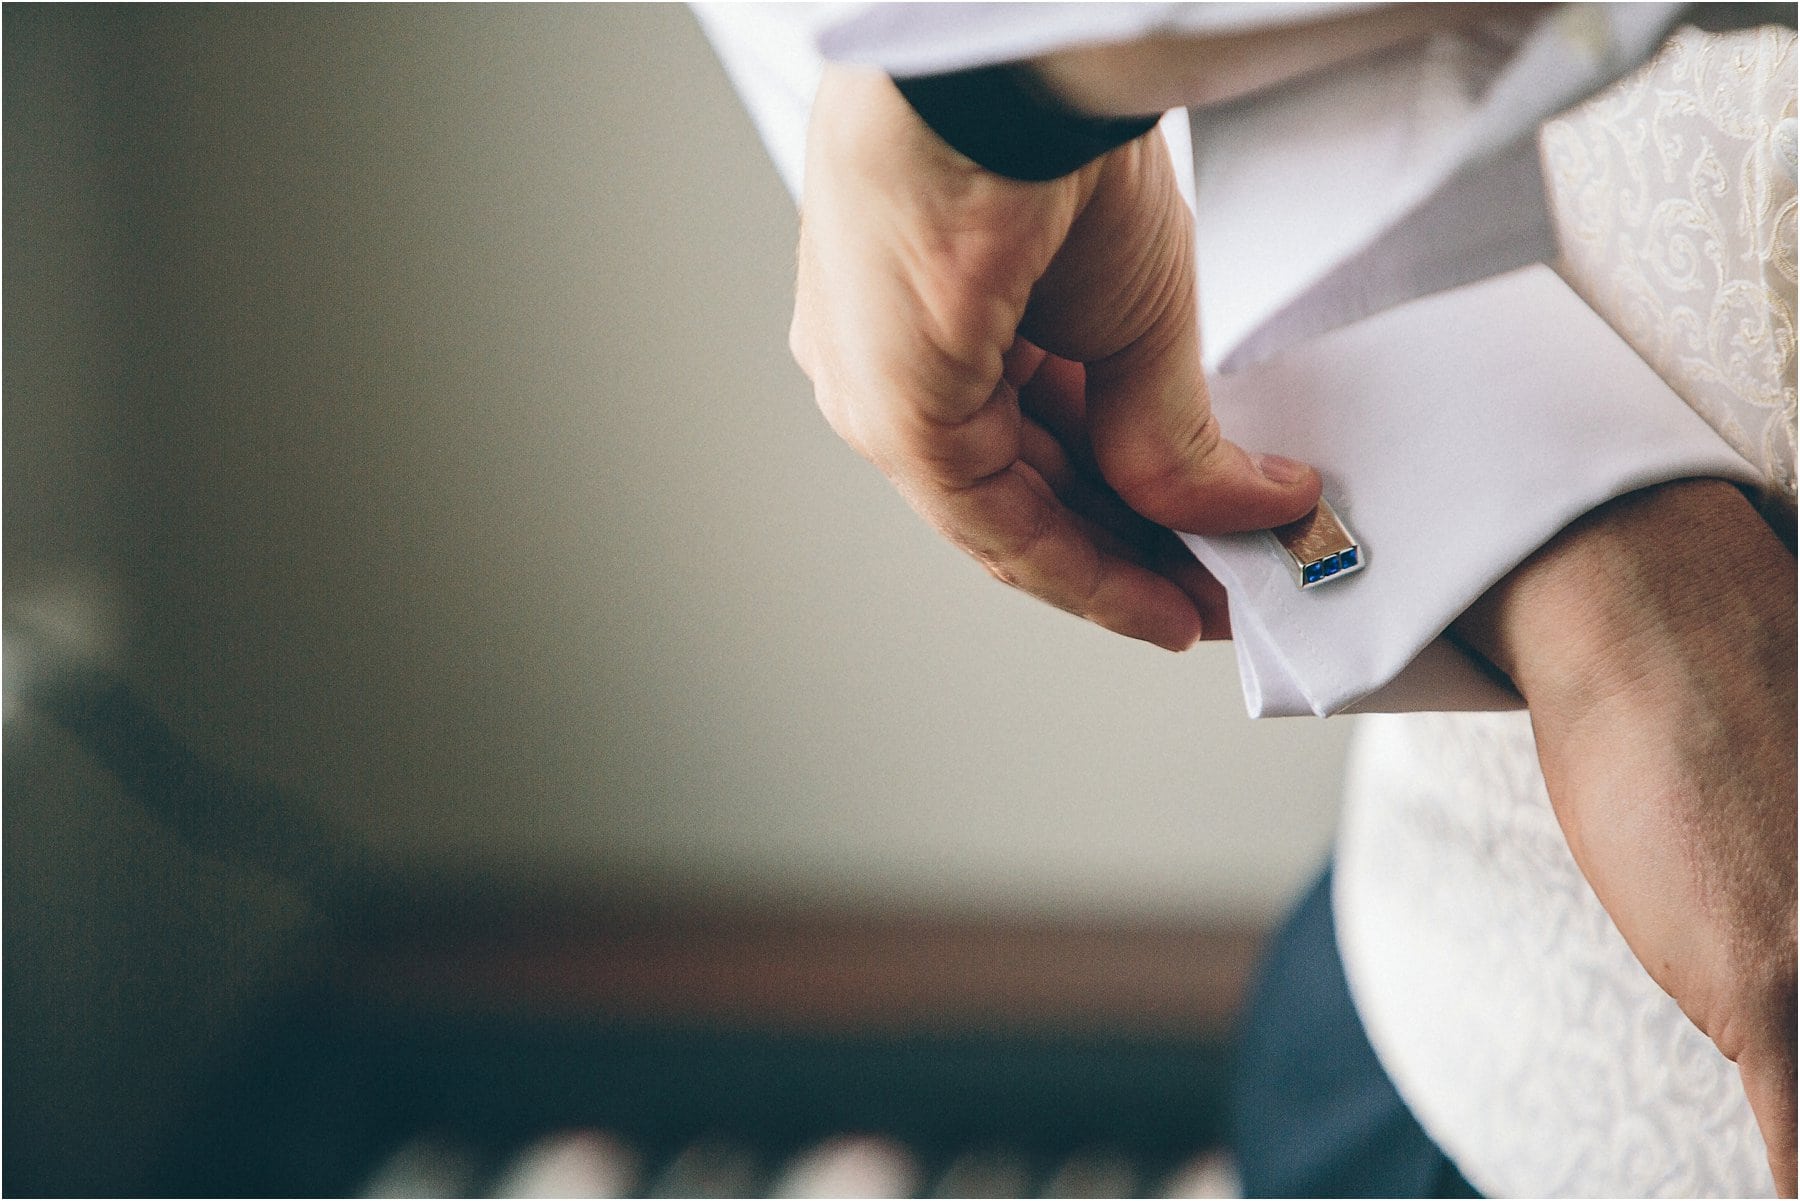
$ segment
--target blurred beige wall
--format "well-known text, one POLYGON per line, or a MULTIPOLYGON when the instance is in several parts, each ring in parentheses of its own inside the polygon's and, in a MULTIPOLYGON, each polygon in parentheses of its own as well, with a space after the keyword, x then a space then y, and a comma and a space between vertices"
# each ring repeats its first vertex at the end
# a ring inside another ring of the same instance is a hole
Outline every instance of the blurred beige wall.
MULTIPOLYGON (((14 428, 58 430, 105 472, 60 479, 78 460, 39 436, 6 443, 8 607, 111 579, 109 644, 142 691, 205 753, 317 800, 335 827, 398 865, 621 883, 710 883, 843 898, 1068 912, 1268 914, 1320 856, 1331 821, 1343 730, 1338 723, 1247 723, 1226 646, 1174 657, 1105 635, 1002 589, 932 535, 820 421, 784 348, 794 213, 693 20, 680 6, 478 7, 163 9, 112 14, 120 61, 92 83, 107 104, 102 197, 63 217, 72 270, 7 280, 7 401, 14 428), (29 338, 42 289, 81 311, 116 255, 123 311, 64 328, 55 348, 29 338), (32 355, 104 365, 49 380, 32 355)), ((50 119, 15 93, 8 121, 50 119)))
MULTIPOLYGON (((1003 589, 941 542, 823 425, 784 347, 795 214, 693 20, 682 7, 209 7, 94 9, 8 6, 5 15, 5 553, 7 618, 54 626, 120 671, 200 752, 306 799, 331 836, 365 848, 391 873, 579 887, 734 890, 826 903, 1092 917, 1268 917, 1317 863, 1332 825, 1343 725, 1246 722, 1227 646, 1174 657, 1106 635, 1003 589)), ((103 1189, 152 1147, 251 998, 290 972, 316 929, 305 905, 257 872, 197 856, 115 790, 67 739, 24 718, 6 722, 7 1128, 52 1149, 37 1178, 103 1189)))

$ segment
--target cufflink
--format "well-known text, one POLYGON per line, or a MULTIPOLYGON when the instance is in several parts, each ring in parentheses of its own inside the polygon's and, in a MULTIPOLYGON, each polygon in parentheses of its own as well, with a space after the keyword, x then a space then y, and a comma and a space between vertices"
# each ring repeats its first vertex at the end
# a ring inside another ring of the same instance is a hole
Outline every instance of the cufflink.
POLYGON ((1359 570, 1364 566, 1364 556, 1359 545, 1327 501, 1322 496, 1317 507, 1299 520, 1271 530, 1270 534, 1290 564, 1297 586, 1304 590, 1359 570))

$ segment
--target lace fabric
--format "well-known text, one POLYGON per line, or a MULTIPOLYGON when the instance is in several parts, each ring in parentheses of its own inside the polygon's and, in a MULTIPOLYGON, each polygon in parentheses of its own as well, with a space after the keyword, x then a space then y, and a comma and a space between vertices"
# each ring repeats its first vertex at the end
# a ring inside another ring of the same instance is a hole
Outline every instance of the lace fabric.
MULTIPOLYGON (((1728 1196, 1773 1194, 1764 1149, 1735 1070, 1640 967, 1573 862, 1549 804, 1525 714, 1427 714, 1363 718, 1348 773, 1333 900, 1349 983, 1372 1043, 1416 1116, 1476 1186, 1494 1196, 1728 1196)), ((1684 28, 1644 68, 1542 128, 1540 146, 1565 279, 1697 413, 1763 472, 1771 507, 1791 514, 1795 491, 1795 34, 1768 27, 1715 36, 1684 28)))
POLYGON ((1767 26, 1722 36, 1681 29, 1646 67, 1541 130, 1540 146, 1548 197, 1562 255, 1559 269, 1570 284, 1692 408, 1765 475, 1770 493, 1792 506, 1796 491, 1795 309, 1796 285, 1795 34, 1767 26))

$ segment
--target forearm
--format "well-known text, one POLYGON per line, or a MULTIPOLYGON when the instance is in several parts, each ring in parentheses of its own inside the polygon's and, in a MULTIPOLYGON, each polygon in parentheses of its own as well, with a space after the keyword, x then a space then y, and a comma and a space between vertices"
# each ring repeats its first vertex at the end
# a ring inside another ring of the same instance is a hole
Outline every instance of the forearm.
POLYGON ((1717 481, 1690 479, 1623 496, 1576 522, 1483 597, 1456 625, 1454 632, 1508 675, 1528 701, 1545 783, 1575 860, 1642 965, 1740 1070, 1784 1196, 1794 1193, 1796 674, 1794 559, 1737 489, 1717 481))
POLYGON ((1639 955, 1684 944, 1695 929, 1679 904, 1663 905, 1643 885, 1659 876, 1697 880, 1705 896, 1721 885, 1705 877, 1716 871, 1773 873, 1769 880, 1743 881, 1767 896, 1787 898, 1788 962, 1793 955, 1796 627, 1793 559, 1737 488, 1717 480, 1684 480, 1642 490, 1618 499, 1579 519, 1482 597, 1454 626, 1453 632, 1510 678, 1532 711, 1545 779, 1573 854, 1639 955))
MULTIPOLYGON (((1752 659, 1759 677, 1784 686, 1792 710, 1795 610, 1794 559, 1736 486, 1717 480, 1682 480, 1631 493, 1596 509, 1574 523, 1477 601, 1454 625, 1452 632, 1506 675, 1531 705, 1561 712, 1605 704, 1634 691, 1693 686, 1695 673, 1711 674, 1719 661, 1752 659)), ((1782 696, 1770 695, 1756 701, 1780 707, 1782 696)))

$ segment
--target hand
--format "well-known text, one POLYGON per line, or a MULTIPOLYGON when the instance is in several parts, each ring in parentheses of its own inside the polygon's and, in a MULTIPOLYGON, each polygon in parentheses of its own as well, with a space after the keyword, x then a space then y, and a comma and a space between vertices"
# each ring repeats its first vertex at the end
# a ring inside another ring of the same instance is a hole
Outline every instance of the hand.
POLYGON ((1576 523, 1494 589, 1459 621, 1456 632, 1510 675, 1529 704, 1544 779, 1574 857, 1640 963, 1739 1069, 1782 1196, 1795 1195, 1796 971, 1796 656, 1794 560, 1735 488, 1716 481, 1684 481, 1623 497, 1576 523))
POLYGON ((1213 534, 1266 527, 1300 517, 1316 503, 1320 482, 1311 468, 1269 455, 1254 459, 1224 438, 1212 417, 1200 368, 1190 221, 1165 149, 1154 134, 1124 146, 1068 177, 1040 184, 1009 181, 980 168, 941 142, 880 73, 831 66, 817 94, 808 146, 792 348, 832 429, 887 474, 918 513, 1002 580, 1112 630, 1174 650, 1227 632, 1223 593, 1163 526, 1213 534))

